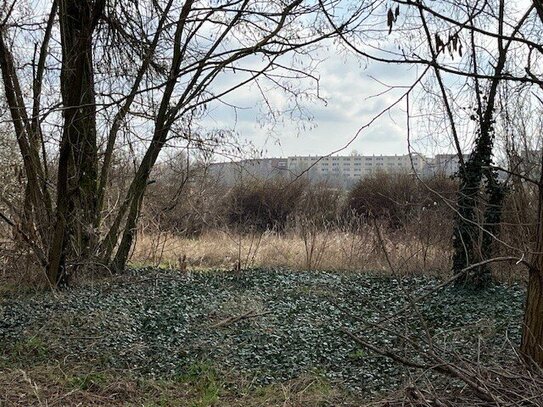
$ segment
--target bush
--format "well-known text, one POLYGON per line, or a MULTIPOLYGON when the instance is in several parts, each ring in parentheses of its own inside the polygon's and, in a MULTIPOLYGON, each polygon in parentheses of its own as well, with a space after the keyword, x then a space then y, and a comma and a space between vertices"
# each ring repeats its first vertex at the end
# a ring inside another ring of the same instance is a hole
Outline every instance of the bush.
POLYGON ((388 221, 390 226, 397 227, 410 223, 422 210, 429 211, 442 211, 445 217, 452 211, 442 201, 441 197, 451 200, 455 198, 457 187, 456 182, 449 178, 437 177, 420 182, 410 174, 394 174, 378 173, 372 176, 361 179, 350 192, 347 199, 346 212, 365 217, 388 221))
POLYGON ((183 156, 179 155, 170 162, 163 163, 154 168, 152 176, 152 182, 147 188, 144 207, 142 213, 141 229, 156 233, 167 232, 178 236, 195 237, 201 234, 204 230, 214 228, 222 219, 224 210, 221 205, 225 192, 207 172, 207 167, 194 161, 189 164, 183 156))
POLYGON ((332 187, 326 183, 318 183, 314 184, 309 184, 305 189, 303 194, 300 198, 295 213, 297 218, 311 219, 314 224, 321 225, 337 224, 340 220, 341 215, 341 209, 343 205, 344 190, 332 187))
POLYGON ((239 184, 231 189, 227 202, 227 219, 229 224, 244 229, 251 228, 259 231, 272 230, 284 230, 288 220, 295 212, 301 201, 308 186, 307 182, 300 180, 291 181, 283 178, 275 178, 277 179, 263 181, 259 180, 254 180, 248 183, 239 184))

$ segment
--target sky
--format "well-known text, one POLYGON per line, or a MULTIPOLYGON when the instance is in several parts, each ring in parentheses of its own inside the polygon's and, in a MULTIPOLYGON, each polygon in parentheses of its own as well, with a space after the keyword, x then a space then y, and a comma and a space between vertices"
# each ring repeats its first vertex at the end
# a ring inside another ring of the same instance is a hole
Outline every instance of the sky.
MULTIPOLYGON (((405 100, 377 119, 368 128, 364 127, 384 110, 395 102, 416 79, 419 67, 362 61, 352 54, 342 54, 329 47, 323 63, 319 65, 318 72, 320 79, 320 94, 326 101, 316 100, 304 106, 312 117, 310 124, 301 128, 287 118, 270 133, 267 128, 260 125, 259 112, 260 94, 254 86, 245 86, 228 97, 227 104, 240 107, 234 111, 230 106, 215 107, 206 123, 209 127, 224 128, 233 127, 242 140, 247 140, 266 157, 305 155, 349 154, 354 151, 363 155, 381 155, 408 154, 408 140, 406 106, 405 100), (389 87, 403 87, 394 89, 389 87)), ((411 95, 411 113, 422 113, 411 120, 410 135, 414 151, 430 156, 440 153, 455 153, 450 134, 450 124, 446 117, 441 99, 420 88, 411 95)), ((470 151, 474 130, 469 124, 458 127, 462 150, 470 151)), ((465 78, 448 75, 444 77, 446 87, 454 91, 464 87, 465 78)), ((270 103, 280 106, 287 104, 281 92, 270 90, 265 94, 270 103)), ((396 47, 404 41, 415 42, 407 30, 396 35, 396 43, 391 38, 389 46, 396 47)), ((469 107, 472 102, 466 98, 455 98, 454 107, 459 116, 465 115, 459 109, 469 107)), ((460 58, 449 60, 449 56, 444 54, 441 58, 452 66, 461 62, 460 58)), ((527 1, 514 2, 523 13, 527 6, 527 1)), ((491 39, 486 48, 490 54, 495 40, 491 39)), ((430 70, 428 81, 433 76, 430 70)), ((378 47, 387 46, 379 43, 378 47)))
MULTIPOLYGON (((326 101, 315 100, 303 105, 312 117, 311 124, 301 127, 287 117, 284 122, 275 126, 271 134, 268 128, 259 125, 260 105, 262 98, 253 86, 246 86, 228 97, 227 103, 241 107, 235 111, 229 106, 215 107, 206 125, 219 127, 233 124, 241 139, 251 142, 257 150, 262 150, 263 157, 274 157, 298 155, 325 155, 343 149, 338 154, 349 154, 354 151, 362 155, 383 154, 404 154, 408 153, 405 107, 405 101, 383 115, 370 126, 357 134, 358 130, 397 100, 405 90, 398 89, 382 94, 389 86, 408 85, 412 82, 415 76, 414 68, 409 68, 405 65, 400 66, 374 63, 366 64, 355 57, 336 54, 332 51, 318 68, 320 80, 320 94, 326 101)), ((285 97, 280 89, 267 94, 270 103, 278 105, 285 104, 285 97)))
MULTIPOLYGON (((354 151, 363 155, 380 155, 407 154, 408 150, 405 100, 376 119, 385 109, 395 103, 405 90, 391 87, 406 87, 412 84, 418 74, 416 66, 396 65, 364 61, 352 54, 344 52, 327 43, 320 55, 324 61, 318 65, 317 73, 320 78, 319 87, 322 100, 314 100, 305 103, 303 107, 311 117, 311 121, 302 123, 293 121, 287 116, 280 118, 271 131, 268 120, 262 126, 262 96, 254 85, 243 86, 223 99, 226 104, 214 104, 202 124, 205 129, 234 129, 243 146, 247 140, 263 157, 276 157, 298 155, 350 154, 354 151), (370 120, 375 122, 366 128, 370 120)), ((411 137, 415 140, 437 140, 446 133, 446 123, 427 122, 425 129, 418 125, 411 127, 411 137)), ((449 140, 442 138, 443 144, 428 147, 428 143, 422 149, 419 144, 415 146, 416 151, 430 156, 438 152, 454 152, 449 140)), ((282 90, 266 89, 266 98, 275 109, 287 106, 286 96, 282 90)), ((439 119, 441 106, 430 101, 426 106, 439 119)), ((229 77, 226 73, 224 85, 240 82, 239 78, 229 77)), ((42 10, 45 4, 35 0, 42 10)), ((399 44, 391 40, 389 45, 394 46, 399 44)), ((403 39, 403 32, 400 36, 400 43, 403 39)), ((251 150, 247 149, 246 154, 250 155, 251 150)))

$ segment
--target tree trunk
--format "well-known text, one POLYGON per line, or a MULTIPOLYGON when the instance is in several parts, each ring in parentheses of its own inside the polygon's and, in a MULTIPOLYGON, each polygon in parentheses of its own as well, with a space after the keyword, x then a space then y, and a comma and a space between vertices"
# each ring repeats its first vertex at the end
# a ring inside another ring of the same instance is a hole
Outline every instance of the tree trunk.
POLYGON ((543 256, 537 253, 537 269, 530 271, 524 319, 523 334, 522 338, 521 351, 528 361, 532 362, 543 368, 543 256))
POLYGON ((32 131, 29 119, 26 112, 23 94, 18 78, 12 54, 6 45, 4 38, 4 32, 0 29, 0 69, 4 85, 4 92, 14 126, 15 133, 23 161, 27 182, 25 197, 25 223, 34 223, 40 234, 41 242, 45 248, 50 238, 48 220, 52 211, 50 199, 45 184, 45 178, 38 151, 35 147, 36 145, 32 140, 32 131))
MULTIPOLYGON (((540 174, 538 200, 538 216, 536 242, 536 249, 532 261, 532 266, 529 271, 529 277, 525 309, 521 347, 521 352, 528 361, 535 364, 543 369, 543 151, 541 151, 540 174)), ((541 21, 543 22, 543 1, 539 0, 534 0, 533 3, 537 11, 541 21)))
POLYGON ((531 264, 532 266, 529 271, 529 278, 527 291, 521 347, 521 352, 529 362, 535 363, 539 367, 543 368, 543 154, 541 160, 541 171, 539 183, 538 202, 538 217, 536 243, 536 249, 531 264))
MULTIPOLYGON (((494 254, 495 239, 500 235, 500 227, 504 200, 506 196, 506 188, 504 184, 499 181, 497 172, 489 168, 485 174, 487 183, 486 188, 487 200, 484 211, 482 236, 481 251, 481 260, 491 259, 494 254)), ((489 262, 477 268, 477 275, 483 278, 479 284, 484 285, 492 280, 492 276, 489 262)))
POLYGON ((155 137, 141 163, 130 189, 132 193, 132 197, 128 211, 127 219, 125 224, 122 238, 114 258, 109 267, 116 272, 122 271, 125 267, 127 262, 135 235, 137 222, 141 211, 141 207, 152 167, 156 161, 165 141, 169 129, 167 126, 165 130, 156 132, 155 137))
POLYGON ((110 266, 113 271, 118 272, 123 271, 126 265, 130 252, 136 231, 137 222, 141 211, 141 206, 145 192, 148 177, 146 176, 138 182, 137 189, 131 203, 124 229, 123 235, 115 256, 110 266))
MULTIPOLYGON (((165 87, 157 117, 155 121, 155 131, 150 145, 129 188, 127 197, 105 241, 106 256, 108 260, 113 248, 117 241, 120 221, 127 209, 128 212, 122 238, 114 258, 110 264, 110 268, 114 271, 120 271, 124 269, 132 246, 137 222, 140 212, 150 173, 165 143, 176 113, 183 105, 181 101, 183 97, 177 102, 177 109, 171 110, 170 103, 183 58, 184 51, 181 42, 186 21, 195 0, 188 0, 183 5, 176 26, 174 38, 174 47, 172 63, 170 69, 169 79, 165 87)), ((193 87, 196 76, 188 87, 193 87)))
MULTIPOLYGON (((497 39, 498 56, 488 91, 481 97, 483 91, 478 78, 474 76, 474 82, 477 100, 477 108, 473 116, 478 122, 478 133, 476 137, 474 150, 466 164, 461 168, 460 175, 461 181, 458 202, 459 206, 454 231, 454 239, 453 272, 457 273, 471 263, 486 260, 492 250, 493 238, 492 233, 499 227, 495 224, 490 226, 490 230, 485 230, 486 222, 482 222, 482 232, 478 225, 474 224, 477 201, 477 196, 481 190, 483 177, 487 180, 487 192, 490 207, 484 215, 485 220, 489 219, 491 223, 499 222, 501 215, 501 204, 503 200, 503 192, 495 177, 495 173, 490 168, 492 161, 492 152, 495 134, 494 123, 494 109, 498 95, 498 87, 501 81, 501 76, 505 67, 507 52, 511 42, 504 43, 502 38, 497 39), (481 240, 480 247, 475 246, 481 240), (463 218, 463 211, 468 215, 463 218)), ((489 266, 483 266, 463 275, 457 280, 457 284, 464 284, 477 289, 484 287, 492 281, 489 266)), ((503 33, 505 9, 505 0, 499 0, 498 32, 503 33)), ((478 74, 478 61, 474 51, 473 60, 474 72, 478 74)), ((475 43, 472 35, 472 43, 475 48, 475 43)))
MULTIPOLYGON (((469 266, 469 265, 480 261, 480 255, 477 251, 477 246, 479 230, 476 224, 476 216, 477 202, 483 176, 483 167, 487 161, 490 161, 491 148, 491 140, 489 145, 488 139, 480 135, 476 141, 476 147, 460 172, 460 188, 458 194, 458 211, 455 222, 453 234, 453 272, 457 273, 469 266)), ((472 272, 463 274, 457 281, 456 284, 470 286, 474 288, 483 288, 489 281, 489 277, 484 269, 474 269, 472 272)))
POLYGON ((59 17, 61 32, 62 55, 61 84, 62 98, 64 109, 64 123, 59 155, 57 193, 57 203, 54 235, 49 257, 48 276, 51 283, 57 285, 67 278, 66 258, 89 257, 95 243, 94 228, 97 211, 96 193, 98 172, 96 134, 96 115, 92 47, 93 32, 103 8, 103 1, 77 0, 61 0, 59 6, 59 17))
MULTIPOLYGON (((455 223, 453 238, 453 272, 456 273, 475 262, 486 260, 485 256, 492 252, 493 237, 491 233, 497 230, 497 225, 491 225, 489 230, 485 230, 487 225, 483 222, 483 231, 475 224, 478 196, 482 189, 482 180, 486 178, 490 209, 484 215, 484 219, 489 218, 492 223, 499 222, 501 215, 501 206, 503 199, 503 192, 496 178, 496 174, 490 168, 492 161, 492 153, 494 141, 494 124, 493 116, 499 82, 498 75, 502 72, 505 62, 505 52, 502 51, 495 70, 495 77, 488 92, 486 106, 480 102, 477 114, 479 118, 479 130, 475 142, 475 146, 472 153, 460 172, 460 188, 458 196, 458 212, 455 223), (477 247, 482 232, 482 247, 477 247)), ((467 285, 477 289, 483 288, 491 282, 491 275, 488 266, 475 268, 472 272, 463 274, 455 284, 467 285)))

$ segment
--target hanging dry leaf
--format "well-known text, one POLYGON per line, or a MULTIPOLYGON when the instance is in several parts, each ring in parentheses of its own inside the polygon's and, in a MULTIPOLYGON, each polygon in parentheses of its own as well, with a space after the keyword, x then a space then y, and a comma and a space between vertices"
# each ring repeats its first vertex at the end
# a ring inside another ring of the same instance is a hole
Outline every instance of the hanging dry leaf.
POLYGON ((457 33, 453 36, 452 40, 453 46, 454 51, 457 51, 458 49, 458 35, 457 33))
POLYGON ((389 28, 389 34, 391 33, 394 21, 394 15, 392 9, 393 8, 389 8, 387 15, 387 25, 389 28))
POLYGON ((436 48, 436 52, 439 54, 444 47, 445 44, 443 42, 440 36, 436 32, 435 36, 436 48))

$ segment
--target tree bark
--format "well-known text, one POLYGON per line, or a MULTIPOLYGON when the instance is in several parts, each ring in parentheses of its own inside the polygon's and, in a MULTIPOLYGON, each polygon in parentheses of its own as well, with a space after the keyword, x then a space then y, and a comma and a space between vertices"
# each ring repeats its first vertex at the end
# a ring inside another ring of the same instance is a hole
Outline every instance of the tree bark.
POLYGON ((93 32, 104 6, 104 2, 100 0, 61 0, 59 4, 59 15, 62 51, 61 90, 64 109, 64 123, 61 141, 58 167, 57 200, 54 234, 49 256, 48 275, 51 284, 59 285, 67 278, 66 261, 67 257, 89 257, 95 242, 94 226, 97 213, 97 201, 96 196, 98 173, 96 133, 96 113, 92 48, 93 32))
POLYGON ((534 363, 543 369, 543 154, 541 160, 541 172, 539 181, 538 202, 538 219, 536 241, 536 248, 531 262, 532 266, 529 271, 529 278, 527 290, 521 347, 521 352, 530 363, 534 363))
POLYGON ((543 255, 537 254, 538 267, 537 270, 531 270, 529 278, 527 296, 524 318, 524 322, 521 351, 528 361, 532 362, 543 368, 543 272, 543 255))

